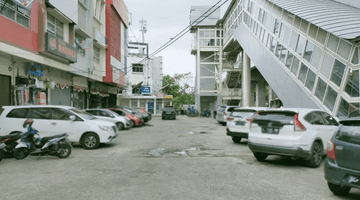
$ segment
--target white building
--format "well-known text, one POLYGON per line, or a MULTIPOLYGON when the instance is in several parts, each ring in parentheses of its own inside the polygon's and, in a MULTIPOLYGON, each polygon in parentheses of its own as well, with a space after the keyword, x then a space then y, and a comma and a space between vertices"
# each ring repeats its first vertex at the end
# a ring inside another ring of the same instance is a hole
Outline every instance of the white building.
POLYGON ((153 114, 161 114, 162 107, 169 101, 165 101, 165 95, 161 92, 163 75, 162 58, 161 56, 147 59, 149 55, 148 50, 148 43, 142 43, 128 42, 128 49, 127 66, 125 71, 127 72, 127 83, 128 87, 118 96, 118 105, 124 106, 135 107, 143 107, 149 112, 153 114))

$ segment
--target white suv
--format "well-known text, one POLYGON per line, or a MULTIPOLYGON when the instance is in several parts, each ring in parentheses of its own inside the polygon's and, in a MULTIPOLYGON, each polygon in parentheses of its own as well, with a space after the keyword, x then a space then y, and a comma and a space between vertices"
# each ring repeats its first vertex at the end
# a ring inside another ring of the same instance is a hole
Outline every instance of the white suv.
POLYGON ((242 108, 236 108, 231 112, 227 118, 227 122, 226 135, 232 137, 233 143, 240 143, 241 139, 244 138, 248 138, 248 134, 250 129, 250 121, 252 117, 256 114, 258 110, 262 110, 269 109, 266 107, 244 107, 242 108))
POLYGON ((253 153, 257 160, 261 161, 266 159, 268 155, 276 155, 293 157, 297 158, 301 158, 308 161, 309 166, 315 168, 320 166, 323 155, 326 155, 326 145, 333 135, 339 124, 329 113, 316 109, 295 109, 272 109, 260 111, 251 119, 251 126, 249 134, 248 146, 253 153))
POLYGON ((115 123, 119 131, 120 130, 126 129, 130 127, 131 123, 130 119, 128 117, 122 116, 113 111, 106 109, 87 109, 84 111, 92 115, 96 116, 96 118, 97 118, 109 121, 115 123))
POLYGON ((55 106, 49 105, 45 106, 35 105, 29 106, 3 106, 4 111, 0 114, 0 135, 6 135, 17 132, 23 132, 27 130, 23 126, 24 121, 28 118, 34 119, 34 123, 33 127, 38 130, 41 137, 50 136, 64 133, 68 133, 71 142, 79 142, 85 149, 94 149, 98 147, 100 143, 110 143, 118 136, 117 131, 118 131, 114 123, 109 122, 97 119, 83 111, 80 110, 73 107, 65 106, 55 106))

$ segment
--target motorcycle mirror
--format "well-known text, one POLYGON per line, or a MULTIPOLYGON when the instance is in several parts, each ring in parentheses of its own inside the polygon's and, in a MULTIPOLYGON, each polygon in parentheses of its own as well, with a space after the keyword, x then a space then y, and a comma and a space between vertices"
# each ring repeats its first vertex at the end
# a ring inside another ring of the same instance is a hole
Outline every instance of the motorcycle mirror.
POLYGON ((75 121, 76 119, 77 118, 73 115, 69 116, 69 118, 71 121, 75 121))

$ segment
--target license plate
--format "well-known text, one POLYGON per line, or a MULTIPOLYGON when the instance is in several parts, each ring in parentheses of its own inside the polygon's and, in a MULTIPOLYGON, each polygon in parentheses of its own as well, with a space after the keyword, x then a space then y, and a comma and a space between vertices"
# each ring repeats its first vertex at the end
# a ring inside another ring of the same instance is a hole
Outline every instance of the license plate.
POLYGON ((360 185, 360 182, 359 177, 351 176, 349 176, 348 181, 348 183, 356 185, 360 185))
POLYGON ((0 145, 0 149, 4 148, 6 145, 5 143, 1 143, 0 145))
POLYGON ((266 127, 262 127, 262 133, 274 134, 278 134, 279 132, 279 128, 266 127))
POLYGON ((241 121, 237 121, 236 120, 235 125, 244 126, 245 124, 245 122, 241 121))

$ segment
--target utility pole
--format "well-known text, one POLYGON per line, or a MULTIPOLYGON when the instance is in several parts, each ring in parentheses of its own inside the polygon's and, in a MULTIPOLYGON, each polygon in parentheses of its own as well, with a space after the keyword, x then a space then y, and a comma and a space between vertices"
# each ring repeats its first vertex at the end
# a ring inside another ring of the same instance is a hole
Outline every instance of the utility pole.
POLYGON ((144 36, 147 31, 147 22, 143 19, 139 21, 141 25, 140 32, 142 32, 142 41, 144 44, 144 36))

